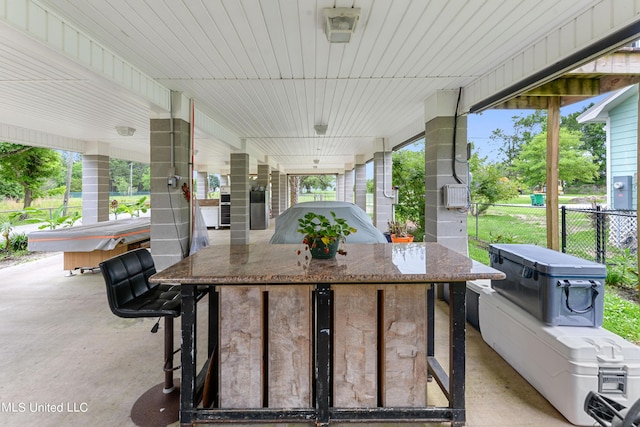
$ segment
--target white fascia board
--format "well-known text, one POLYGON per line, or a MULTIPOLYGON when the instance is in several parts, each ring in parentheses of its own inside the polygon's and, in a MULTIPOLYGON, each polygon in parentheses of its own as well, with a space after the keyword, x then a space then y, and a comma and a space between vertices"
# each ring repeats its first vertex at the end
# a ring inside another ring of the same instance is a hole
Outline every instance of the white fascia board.
POLYGON ((0 21, 10 27, 27 35, 33 40, 50 50, 62 54, 85 69, 101 76, 113 82, 162 109, 169 112, 170 106, 170 90, 123 59, 89 36, 34 0, 13 0, 6 3, 6 7, 0 7, 0 21))
MULTIPOLYGON (((525 48, 469 84, 464 89, 461 104, 460 113, 468 112, 472 106, 493 96, 505 88, 515 85, 538 72, 583 49, 627 26, 632 24, 640 19, 640 0, 603 0, 593 5, 560 27, 548 33, 542 38, 533 42, 525 48)), ((574 64, 565 70, 557 70, 556 74, 547 76, 546 81, 536 82, 533 86, 548 82, 575 68, 578 64, 574 64)), ((514 96, 525 92, 533 87, 522 87, 519 92, 509 95, 514 96)), ((586 62, 596 58, 585 58, 586 62)), ((496 105, 504 100, 497 100, 496 105)))
POLYGON ((85 148, 85 142, 81 140, 64 137, 39 131, 6 124, 0 124, 0 139, 7 142, 18 144, 47 148, 51 148, 64 151, 83 152, 85 148))
POLYGON ((632 85, 614 92, 602 100, 597 104, 587 110, 577 117, 578 123, 603 122, 607 122, 609 110, 610 111, 629 97, 637 93, 637 85, 632 85))
POLYGON ((194 126, 203 132, 215 139, 226 144, 231 147, 237 150, 243 149, 242 148, 241 138, 234 134, 205 113, 196 107, 194 110, 194 126))

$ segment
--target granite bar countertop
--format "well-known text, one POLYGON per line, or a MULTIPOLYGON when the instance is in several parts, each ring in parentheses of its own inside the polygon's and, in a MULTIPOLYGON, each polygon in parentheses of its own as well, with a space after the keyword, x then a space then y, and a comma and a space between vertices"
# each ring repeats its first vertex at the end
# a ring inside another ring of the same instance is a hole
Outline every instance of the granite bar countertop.
POLYGON ((378 283, 411 283, 458 282, 480 279, 505 279, 504 273, 474 261, 437 243, 424 243, 394 244, 388 243, 366 244, 345 244, 346 255, 339 255, 330 260, 313 259, 303 243, 297 244, 217 245, 207 247, 154 275, 150 279, 152 283, 237 285, 242 284, 257 284, 378 283))

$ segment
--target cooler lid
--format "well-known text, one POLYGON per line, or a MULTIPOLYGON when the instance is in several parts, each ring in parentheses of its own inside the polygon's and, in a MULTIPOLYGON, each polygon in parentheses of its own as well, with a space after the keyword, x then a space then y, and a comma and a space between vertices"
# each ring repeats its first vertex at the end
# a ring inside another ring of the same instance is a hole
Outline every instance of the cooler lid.
POLYGON ((640 359, 640 347, 602 328, 578 327, 545 327, 551 345, 560 353, 565 355, 570 362, 596 362, 601 366, 625 364, 633 365, 637 369, 640 359))
POLYGON ((543 274, 550 276, 565 276, 596 277, 606 277, 606 266, 601 264, 571 255, 535 245, 529 244, 491 244, 489 248, 489 252, 494 263, 501 258, 510 260, 510 261, 530 268, 543 274))

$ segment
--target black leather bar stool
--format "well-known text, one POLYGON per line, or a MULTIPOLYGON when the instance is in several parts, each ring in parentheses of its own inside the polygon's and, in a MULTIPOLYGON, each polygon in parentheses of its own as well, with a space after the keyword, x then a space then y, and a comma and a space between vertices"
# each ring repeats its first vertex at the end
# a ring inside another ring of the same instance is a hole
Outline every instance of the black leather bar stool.
MULTIPOLYGON (((174 352, 173 348, 174 334, 173 319, 180 316, 181 302, 179 286, 160 284, 151 284, 148 280, 156 271, 152 257, 147 249, 141 248, 116 256, 104 261, 99 264, 106 284, 107 298, 111 311, 117 316, 125 318, 157 317, 164 318, 164 367, 165 377, 163 391, 165 395, 176 395, 172 398, 163 398, 153 389, 140 398, 132 410, 132 420, 137 407, 145 414, 139 416, 153 425, 152 416, 160 416, 169 422, 177 420, 177 416, 179 401, 179 392, 173 393, 176 388, 173 381, 173 360, 174 352), (165 418, 173 411, 175 405, 175 412, 170 419, 165 418), (171 406, 172 411, 165 411, 167 406, 171 406)), ((152 327, 152 332, 156 332, 158 328, 158 322, 152 327)))

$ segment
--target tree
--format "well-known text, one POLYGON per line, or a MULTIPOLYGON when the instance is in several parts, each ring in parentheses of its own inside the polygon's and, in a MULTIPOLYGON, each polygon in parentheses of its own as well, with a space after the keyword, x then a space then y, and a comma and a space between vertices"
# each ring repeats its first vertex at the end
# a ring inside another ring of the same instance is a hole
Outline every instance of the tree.
POLYGON ((418 150, 413 150, 405 149, 394 152, 392 156, 392 186, 398 187, 399 197, 399 202, 395 207, 395 211, 396 219, 401 222, 410 221, 416 224, 417 228, 412 232, 417 240, 421 240, 424 233, 425 221, 425 160, 424 143, 422 143, 418 150))
POLYGON ((290 175, 289 178, 290 201, 290 207, 298 203, 300 190, 300 183, 301 177, 296 175, 290 175))
POLYGON ((501 129, 497 129, 492 132, 490 139, 498 144, 501 144, 498 150, 504 157, 503 162, 508 176, 514 176, 512 171, 513 163, 520 153, 522 146, 532 140, 535 135, 540 132, 546 130, 546 112, 537 110, 533 113, 524 117, 520 116, 513 116, 513 132, 509 135, 501 129))
POLYGON ((70 196, 73 166, 73 153, 69 151, 66 154, 67 161, 66 164, 65 192, 64 191, 63 206, 63 215, 67 215, 67 210, 70 196))
POLYGON ((220 179, 218 175, 211 174, 209 175, 208 176, 208 182, 210 191, 214 191, 215 189, 220 187, 220 179))
POLYGON ((306 193, 310 193, 314 189, 318 189, 322 191, 335 187, 335 175, 311 175, 301 177, 300 185, 306 193))
POLYGON ((60 156, 58 152, 47 148, 31 147, 5 142, 0 142, 0 180, 16 183, 22 187, 24 201, 23 205, 24 209, 30 206, 34 198, 43 195, 42 190, 47 179, 56 177, 60 169, 60 156))
POLYGON ((581 133, 581 144, 580 148, 591 153, 592 159, 598 166, 598 177, 594 182, 599 185, 604 185, 606 181, 606 132, 603 127, 602 123, 578 123, 577 117, 585 111, 593 106, 593 103, 585 107, 580 111, 561 118, 561 128, 565 128, 569 130, 581 133))
MULTIPOLYGON (((572 183, 576 181, 591 182, 598 177, 598 165, 594 163, 591 153, 581 148, 580 134, 566 129, 560 129, 559 140, 559 163, 558 167, 559 179, 564 183, 572 183)), ((546 131, 535 136, 530 142, 523 146, 519 156, 514 162, 514 168, 520 175, 521 180, 531 187, 542 186, 546 180, 546 156, 547 136, 546 131)))
POLYGON ((479 203, 477 213, 481 214, 487 210, 490 204, 510 199, 515 197, 520 193, 518 192, 519 182, 512 180, 505 176, 504 169, 499 164, 493 163, 487 163, 487 157, 481 158, 478 153, 474 153, 469 160, 470 170, 472 176, 470 186, 471 200, 476 203, 479 203))
POLYGON ((149 175, 150 166, 144 163, 134 162, 111 158, 109 164, 111 185, 111 191, 115 191, 127 194, 130 186, 133 193, 139 192, 149 188, 149 184, 146 180, 149 175))

